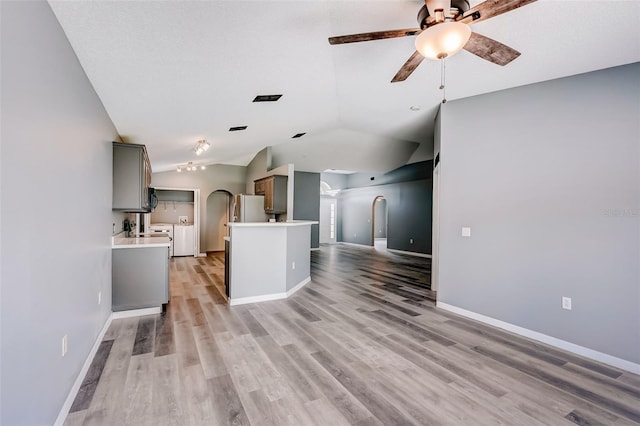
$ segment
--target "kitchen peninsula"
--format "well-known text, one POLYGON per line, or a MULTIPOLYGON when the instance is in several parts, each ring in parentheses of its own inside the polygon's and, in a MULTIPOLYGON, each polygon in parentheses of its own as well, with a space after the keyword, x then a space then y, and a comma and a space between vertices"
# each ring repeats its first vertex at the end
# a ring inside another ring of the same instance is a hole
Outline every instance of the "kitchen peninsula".
POLYGON ((229 273, 228 292, 230 305, 235 305, 287 298, 310 281, 310 247, 311 225, 319 223, 315 221, 292 221, 290 222, 268 222, 228 223, 230 231, 227 268, 229 273))
POLYGON ((127 238, 123 237, 114 237, 112 244, 112 308, 113 312, 153 308, 159 313, 163 305, 169 302, 169 251, 170 241, 168 237, 127 238))

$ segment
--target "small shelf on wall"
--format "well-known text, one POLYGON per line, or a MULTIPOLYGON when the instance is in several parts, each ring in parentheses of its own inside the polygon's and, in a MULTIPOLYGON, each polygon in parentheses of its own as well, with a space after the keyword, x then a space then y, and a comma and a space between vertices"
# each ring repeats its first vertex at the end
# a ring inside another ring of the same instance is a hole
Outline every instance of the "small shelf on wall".
POLYGON ((194 194, 193 190, 169 190, 157 189, 156 193, 159 202, 174 202, 189 203, 194 204, 194 194))

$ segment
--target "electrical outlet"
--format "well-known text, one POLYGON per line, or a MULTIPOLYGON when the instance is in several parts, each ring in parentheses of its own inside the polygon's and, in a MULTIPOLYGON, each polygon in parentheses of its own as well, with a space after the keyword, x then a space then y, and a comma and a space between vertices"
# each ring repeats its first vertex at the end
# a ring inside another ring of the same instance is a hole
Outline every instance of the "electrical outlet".
POLYGON ((292 270, 295 270, 295 261, 293 261, 292 264, 292 270))
POLYGON ((101 303, 101 291, 99 291, 98 294, 98 305, 102 304, 101 303))
POLYGON ((62 339, 62 345, 61 350, 62 348, 61 355, 64 357, 66 355, 68 348, 68 336, 66 335, 64 335, 62 339))
POLYGON ((462 237, 470 237, 471 235, 471 228, 469 227, 462 227, 461 234, 462 237))
POLYGON ((568 297, 562 297, 562 308, 566 310, 571 310, 572 308, 572 299, 568 297))

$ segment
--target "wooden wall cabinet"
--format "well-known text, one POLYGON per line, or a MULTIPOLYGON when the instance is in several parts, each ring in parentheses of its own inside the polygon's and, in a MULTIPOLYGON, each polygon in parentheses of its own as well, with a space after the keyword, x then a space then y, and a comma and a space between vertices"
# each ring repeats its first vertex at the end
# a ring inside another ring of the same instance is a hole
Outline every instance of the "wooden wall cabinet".
POLYGON ((256 195, 264 195, 264 206, 266 214, 275 214, 286 213, 287 209, 287 188, 288 176, 274 175, 254 181, 254 191, 256 195))
POLYGON ((113 196, 112 209, 121 211, 132 212, 147 212, 151 211, 149 192, 149 188, 151 184, 151 176, 152 170, 145 146, 136 144, 128 144, 117 142, 113 142, 113 196))

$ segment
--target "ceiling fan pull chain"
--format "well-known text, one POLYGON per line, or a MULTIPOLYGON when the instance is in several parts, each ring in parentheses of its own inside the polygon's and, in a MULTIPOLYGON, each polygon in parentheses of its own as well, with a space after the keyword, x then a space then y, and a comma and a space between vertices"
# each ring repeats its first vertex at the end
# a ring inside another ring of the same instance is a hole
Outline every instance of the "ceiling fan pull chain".
POLYGON ((441 84, 439 88, 439 89, 443 91, 443 95, 442 104, 446 103, 446 92, 445 77, 446 71, 445 62, 445 58, 441 58, 441 84))

